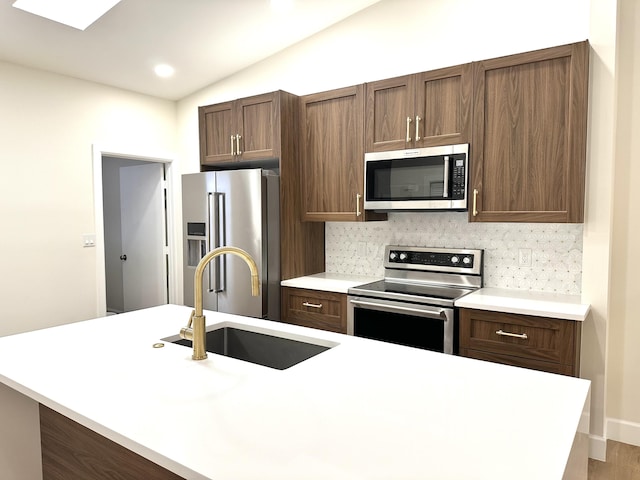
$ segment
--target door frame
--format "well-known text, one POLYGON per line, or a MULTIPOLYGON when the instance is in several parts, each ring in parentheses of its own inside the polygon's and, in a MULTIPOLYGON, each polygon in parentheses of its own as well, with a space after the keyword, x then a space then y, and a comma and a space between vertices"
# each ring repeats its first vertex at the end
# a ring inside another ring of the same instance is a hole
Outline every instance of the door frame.
POLYGON ((182 268, 178 261, 180 257, 181 233, 177 227, 180 221, 177 217, 176 200, 179 190, 174 187, 180 183, 178 168, 173 163, 173 155, 165 152, 151 153, 134 153, 116 148, 107 148, 93 143, 92 147, 94 206, 94 229, 96 237, 96 313, 98 317, 106 316, 107 307, 106 303, 106 274, 105 263, 103 185, 102 171, 103 157, 110 157, 151 162, 163 163, 165 167, 167 198, 166 212, 167 216, 166 223, 168 245, 166 249, 168 260, 168 303, 182 304, 182 294, 180 286, 182 278, 182 268))

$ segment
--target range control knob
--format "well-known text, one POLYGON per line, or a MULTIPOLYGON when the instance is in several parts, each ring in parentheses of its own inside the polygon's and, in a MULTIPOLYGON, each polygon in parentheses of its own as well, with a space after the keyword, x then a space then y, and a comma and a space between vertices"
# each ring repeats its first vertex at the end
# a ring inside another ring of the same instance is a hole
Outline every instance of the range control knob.
POLYGON ((455 256, 452 256, 450 260, 452 264, 457 264, 459 261, 459 257, 454 255, 455 256))
POLYGON ((390 251, 389 258, 392 262, 393 261, 397 258, 397 253, 393 251, 391 253, 390 251))
POLYGON ((466 265, 470 264, 472 260, 471 261, 471 257, 467 256, 463 258, 463 263, 466 265))
POLYGON ((401 261, 402 261, 406 260, 408 256, 407 255, 405 252, 401 252, 403 253, 400 253, 399 257, 401 261))

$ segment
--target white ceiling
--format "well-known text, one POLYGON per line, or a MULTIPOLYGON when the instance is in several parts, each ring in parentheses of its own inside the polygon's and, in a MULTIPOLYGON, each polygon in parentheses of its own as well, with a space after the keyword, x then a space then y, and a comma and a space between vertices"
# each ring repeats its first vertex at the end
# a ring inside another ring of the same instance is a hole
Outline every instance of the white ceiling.
POLYGON ((81 31, 28 13, 12 6, 13 0, 0 0, 0 60, 71 76, 168 99, 177 100, 270 56, 381 0, 295 0, 293 9, 283 13, 272 12, 269 0, 123 0, 85 30, 81 31), (177 70, 174 76, 167 79, 158 78, 152 71, 156 63, 169 63, 177 70))

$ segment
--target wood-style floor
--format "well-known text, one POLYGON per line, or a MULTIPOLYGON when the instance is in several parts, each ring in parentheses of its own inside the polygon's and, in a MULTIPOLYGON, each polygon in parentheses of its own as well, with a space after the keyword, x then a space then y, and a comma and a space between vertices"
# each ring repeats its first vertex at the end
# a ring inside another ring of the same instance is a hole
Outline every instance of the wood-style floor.
POLYGON ((607 443, 607 462, 601 462, 593 459, 589 459, 588 480, 640 480, 640 447, 630 445, 609 440, 607 443))

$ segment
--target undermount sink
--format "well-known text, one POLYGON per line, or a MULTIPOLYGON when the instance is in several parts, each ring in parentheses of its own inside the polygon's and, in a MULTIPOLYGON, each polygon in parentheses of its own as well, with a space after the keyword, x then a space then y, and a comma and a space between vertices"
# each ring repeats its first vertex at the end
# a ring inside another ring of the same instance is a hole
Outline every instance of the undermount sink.
MULTIPOLYGON (((323 345, 247 330, 236 326, 224 326, 207 331, 206 336, 206 351, 261 365, 272 368, 282 370, 286 369, 323 352, 337 345, 322 340, 323 345)), ((162 339, 166 341, 183 346, 191 347, 193 341, 174 337, 162 339)))

